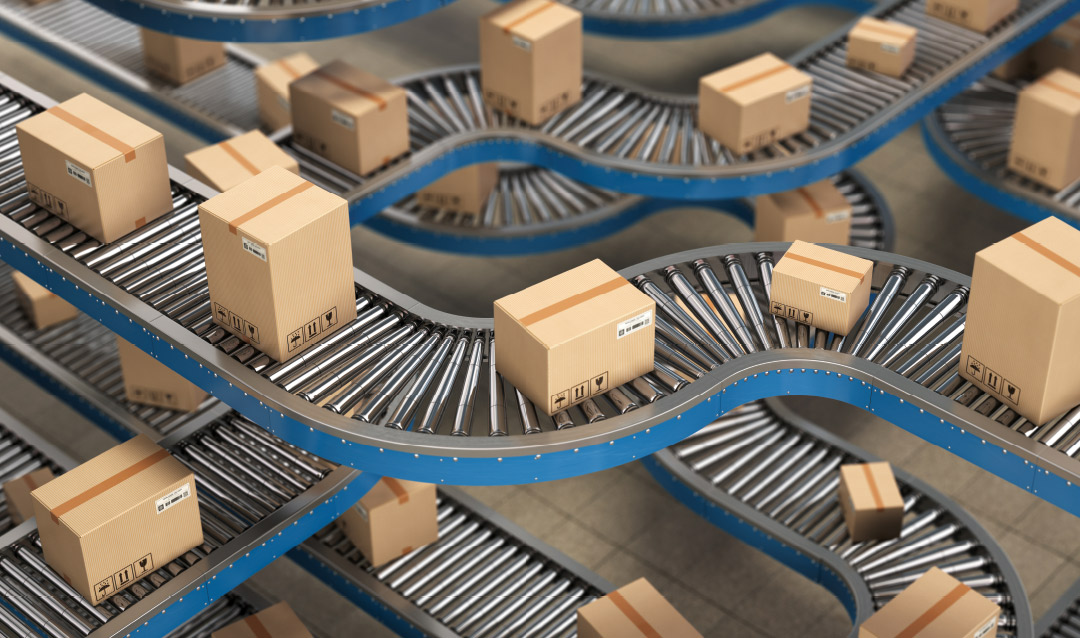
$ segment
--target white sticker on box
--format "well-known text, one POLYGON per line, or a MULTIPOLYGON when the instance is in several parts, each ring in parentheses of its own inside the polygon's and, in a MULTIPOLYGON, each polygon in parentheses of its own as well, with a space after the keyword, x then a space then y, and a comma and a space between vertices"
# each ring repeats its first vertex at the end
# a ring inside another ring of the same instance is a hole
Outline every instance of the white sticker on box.
POLYGON ((286 96, 280 94, 276 96, 280 106, 284 111, 289 112, 291 111, 291 108, 289 100, 286 96))
POLYGON ((332 108, 331 116, 333 122, 351 131, 355 129, 355 119, 351 116, 332 108))
POLYGON ((83 183, 88 187, 92 187, 92 181, 90 172, 76 165, 65 159, 66 171, 68 175, 83 183))
POLYGON ((982 638, 988 634, 992 630, 996 624, 996 618, 990 620, 984 627, 979 630, 974 634, 973 638, 982 638))
POLYGON ((892 54, 896 54, 900 53, 901 48, 897 45, 883 42, 881 45, 881 49, 886 52, 892 54))
POLYGON ((617 339, 620 339, 632 333, 651 325, 652 321, 652 311, 649 310, 636 316, 619 323, 617 326, 617 339))
POLYGON ((244 250, 266 262, 267 260, 266 249, 257 243, 251 240, 246 237, 242 237, 242 245, 244 250))
POLYGON ((156 501, 155 505, 156 513, 160 514, 187 498, 191 497, 190 483, 185 484, 156 501))
POLYGON ((531 51, 532 43, 528 40, 520 37, 516 35, 512 35, 512 41, 514 45, 526 51, 531 51))
POLYGON ((803 98, 809 96, 811 89, 811 85, 808 85, 791 90, 786 93, 786 103, 790 103, 803 98))
POLYGON ((844 221, 850 218, 850 210, 842 210, 829 213, 825 215, 825 219, 826 223, 830 224, 838 222, 844 221))
POLYGON ((354 506, 356 510, 365 521, 369 521, 369 515, 367 510, 362 504, 358 503, 354 506))
POLYGON ((838 301, 845 304, 847 300, 847 294, 824 287, 820 287, 820 295, 823 297, 838 301))

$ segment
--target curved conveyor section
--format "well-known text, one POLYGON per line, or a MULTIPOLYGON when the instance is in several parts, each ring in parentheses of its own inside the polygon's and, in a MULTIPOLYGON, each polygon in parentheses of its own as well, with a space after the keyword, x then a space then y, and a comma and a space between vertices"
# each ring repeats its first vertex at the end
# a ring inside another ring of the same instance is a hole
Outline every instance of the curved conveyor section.
POLYGON ((847 534, 836 492, 841 464, 879 460, 789 411, 774 400, 752 402, 733 410, 684 441, 643 461, 661 484, 694 511, 725 530, 770 553, 804 575, 828 588, 844 603, 855 624, 851 636, 858 634, 858 625, 931 567, 943 569, 1002 607, 996 636, 1014 638, 1035 636, 1029 604, 1018 574, 994 539, 969 514, 938 491, 899 469, 895 471, 905 503, 904 527, 899 540, 853 544, 847 534))
POLYGON ((1008 170, 1008 157, 1017 97, 1021 86, 987 76, 938 109, 923 121, 924 140, 929 151, 941 168, 964 188, 993 205, 1025 219, 1037 221, 1053 214, 1075 225, 1080 225, 1080 183, 1075 183, 1058 192, 1008 170))
POLYGON ((1080 638, 1080 581, 1077 581, 1065 592, 1037 622, 1035 635, 1040 638, 1080 638))
POLYGON ((0 134, 4 156, 0 225, 0 256, 271 432, 315 454, 376 473, 436 483, 505 484, 547 480, 590 472, 633 460, 681 440, 728 409, 770 394, 797 393, 837 398, 865 408, 1076 514, 1080 512, 1075 496, 1080 432, 1080 408, 1037 427, 958 378, 957 367, 968 278, 923 262, 855 248, 844 249, 875 261, 880 299, 849 339, 814 334, 763 315, 772 264, 785 244, 753 244, 716 247, 661 258, 622 272, 661 303, 655 371, 549 419, 493 372, 491 320, 455 317, 424 306, 356 271, 358 317, 320 347, 282 366, 214 326, 209 310, 195 208, 202 195, 175 182, 175 210, 113 245, 102 246, 27 201, 11 126, 48 101, 22 88, 8 93, 0 134), (671 300, 677 294, 703 310, 712 335, 697 327, 671 300), (739 318, 726 293, 738 290, 749 325, 739 318), (693 278, 725 314, 719 317, 704 306, 693 278))
MULTIPOLYGON (((229 47, 226 67, 182 87, 172 87, 146 75, 136 27, 82 0, 60 0, 42 5, 31 5, 19 0, 0 0, 0 29, 75 68, 132 99, 166 115, 195 134, 215 140, 258 127, 252 72, 263 60, 241 49, 229 47), (98 33, 108 34, 108 39, 97 38, 98 33)), ((394 238, 430 248, 471 254, 516 255, 560 249, 601 238, 653 213, 683 204, 679 202, 623 195, 584 185, 545 168, 504 168, 499 186, 480 216, 421 207, 412 195, 370 218, 369 212, 353 215, 354 224, 362 222, 394 238)), ((854 172, 833 176, 855 207, 851 245, 879 249, 891 248, 892 223, 883 199, 863 177, 854 172)), ((307 175, 334 192, 347 193, 357 182, 346 176, 334 176, 335 171, 316 171, 313 164, 307 175)), ((702 202, 753 224, 752 205, 743 199, 702 202)), ((441 118, 455 117, 448 102, 430 105, 441 118)), ((434 70, 429 75, 437 80, 442 72, 434 70)))

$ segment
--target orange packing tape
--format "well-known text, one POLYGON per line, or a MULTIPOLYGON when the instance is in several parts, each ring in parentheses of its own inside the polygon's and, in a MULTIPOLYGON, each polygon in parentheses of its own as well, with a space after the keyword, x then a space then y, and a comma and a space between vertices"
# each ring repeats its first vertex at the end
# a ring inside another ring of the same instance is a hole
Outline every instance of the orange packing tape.
POLYGON ((397 498, 399 504, 405 504, 409 501, 409 497, 408 493, 402 485, 395 479, 384 476, 384 480, 387 486, 397 498))
POLYGON ((510 22, 502 27, 505 34, 509 34, 513 28, 543 12, 555 6, 556 2, 548 2, 543 5, 510 22))
POLYGON ((136 157, 136 152, 134 148, 102 130, 68 112, 60 106, 55 106, 45 111, 100 141, 110 146, 124 155, 125 163, 133 161, 136 157))
MULTIPOLYGON (((35 490, 39 486, 30 474, 26 474, 21 477, 21 479, 27 486, 31 491, 35 490)), ((56 293, 50 293, 54 295, 56 293)))
POLYGON ((294 79, 300 78, 300 75, 285 59, 277 60, 277 64, 288 74, 294 79))
POLYGON ((771 69, 759 73, 755 75, 736 82, 725 87, 719 89, 720 92, 725 93, 741 88, 754 83, 793 67, 785 63, 781 63, 780 65, 771 69))
POLYGON ((524 317, 519 322, 524 326, 529 326, 603 294, 616 290, 624 286, 632 286, 627 280, 622 277, 618 277, 584 292, 573 295, 524 317))
POLYGON ((253 614, 244 619, 245 623, 249 629, 256 638, 272 638, 272 636, 265 626, 257 616, 253 614))
POLYGON ((612 602, 642 634, 646 638, 663 638, 633 606, 617 591, 609 593, 608 597, 612 602))
POLYGON ((897 37, 908 37, 908 32, 901 32, 899 28, 869 23, 863 23, 861 22, 856 24, 856 29, 863 29, 876 32, 882 34, 897 37))
POLYGON ((385 110, 387 104, 386 100, 376 93, 367 90, 352 84, 321 70, 316 70, 314 74, 338 87, 366 98, 371 101, 375 102, 380 110, 385 110))
POLYGON ((1042 85, 1072 97, 1080 99, 1080 92, 1070 89, 1045 78, 1044 78, 1036 82, 1036 84, 1042 85))
POLYGON ((1054 252, 1042 244, 1034 240, 1020 232, 1013 235, 1012 237, 1068 271, 1076 276, 1080 276, 1080 267, 1054 252))
POLYGON ((229 229, 232 234, 236 234, 239 227, 248 221, 284 202, 296 195, 309 189, 315 185, 310 182, 305 182, 285 192, 274 197, 246 213, 232 220, 229 225, 229 229))
POLYGON ((884 504, 869 464, 863 464, 863 468, 868 485, 873 499, 875 503, 876 510, 880 512, 884 510, 884 504))
POLYGON ((898 634, 893 638, 915 638, 918 634, 946 611, 954 604, 958 601, 970 590, 966 585, 958 584, 958 585, 898 634))
POLYGON ((60 517, 69 512, 135 476, 169 456, 168 450, 161 449, 151 455, 89 488, 52 509, 50 513, 53 523, 58 524, 60 517))
POLYGON ((816 218, 820 218, 824 217, 824 211, 805 188, 799 188, 795 190, 807 203, 811 208, 814 213, 816 218))
POLYGON ((837 266, 821 261, 789 252, 784 255, 784 258, 789 258, 797 261, 858 279, 861 283, 865 277, 865 274, 837 266))
POLYGON ((255 166, 234 148, 228 141, 223 141, 219 145, 223 150, 246 170, 251 174, 255 176, 259 172, 256 166, 255 166))

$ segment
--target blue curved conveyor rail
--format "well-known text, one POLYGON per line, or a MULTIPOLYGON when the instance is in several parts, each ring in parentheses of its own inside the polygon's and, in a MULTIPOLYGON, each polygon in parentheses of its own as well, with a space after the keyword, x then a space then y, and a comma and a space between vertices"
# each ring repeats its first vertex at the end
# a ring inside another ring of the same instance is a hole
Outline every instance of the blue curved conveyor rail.
POLYGON ((923 262, 857 248, 842 249, 874 261, 877 300, 849 339, 815 332, 765 315, 772 262, 787 248, 782 244, 732 245, 676 254, 627 269, 621 273, 659 301, 657 367, 653 372, 552 417, 545 416, 494 371, 491 320, 451 316, 424 306, 356 271, 358 317, 317 350, 281 365, 214 325, 206 295, 195 205, 203 196, 200 186, 174 170, 175 210, 116 243, 105 247, 27 201, 10 126, 49 101, 7 80, 5 129, 7 181, 0 204, 0 257, 271 432, 314 454, 378 474, 449 484, 512 484, 574 476, 624 463, 676 443, 733 407, 774 394, 809 394, 840 399, 869 410, 1076 514, 1077 438, 1080 434, 1080 408, 1044 424, 1032 424, 959 378, 957 371, 968 278, 923 262), (705 332, 673 302, 677 295, 700 309, 711 333, 705 332), (709 296, 723 315, 705 312, 699 289, 709 296), (738 292, 746 323, 731 304, 728 292, 738 292))
POLYGON ((792 413, 773 398, 738 407, 684 441, 643 461, 658 482, 695 512, 726 531, 770 553, 800 573, 830 590, 845 606, 854 623, 851 638, 858 636, 858 625, 933 566, 946 571, 1002 607, 996 634, 1000 638, 1035 636, 1030 608, 1019 576, 1001 548, 975 519, 944 495, 900 469, 895 470, 905 505, 904 527, 898 539, 885 542, 851 543, 836 494, 840 464, 877 461, 874 457, 792 413))
MULTIPOLYGON (((136 27, 82 0, 57 0, 47 5, 30 5, 18 0, 0 0, 0 28, 147 107, 163 113, 198 136, 216 140, 257 127, 253 69, 264 62, 247 51, 230 46, 225 67, 181 88, 168 86, 146 75, 136 27), (91 34, 109 33, 107 41, 91 34)), ((479 216, 422 207, 410 196, 365 221, 367 225, 394 238, 430 248, 470 254, 517 255, 561 249, 602 238, 652 214, 683 203, 676 200, 658 200, 614 193, 585 185, 546 169, 505 167, 498 187, 479 216)), ((883 199, 863 177, 852 171, 833 177, 855 207, 851 245, 888 250, 892 222, 883 199)), ((753 212, 750 202, 738 199, 698 203, 736 216, 752 226, 753 212)), ((334 191, 343 193, 352 188, 350 178, 335 178, 333 172, 310 171, 308 176, 334 191)), ((364 221, 356 214, 354 222, 364 221)))
POLYGON ((1080 183, 1074 183, 1059 191, 1055 191, 1008 170, 1008 157, 1018 92, 1022 87, 1022 82, 1007 82, 987 76, 950 101, 940 107, 923 121, 922 128, 926 147, 939 166, 954 180, 970 192, 991 204, 1012 214, 1034 222, 1050 216, 1057 216, 1075 226, 1080 226, 1080 183))
POLYGON ((1066 591, 1037 622, 1035 635, 1039 638, 1080 638, 1080 580, 1069 587, 1066 591))

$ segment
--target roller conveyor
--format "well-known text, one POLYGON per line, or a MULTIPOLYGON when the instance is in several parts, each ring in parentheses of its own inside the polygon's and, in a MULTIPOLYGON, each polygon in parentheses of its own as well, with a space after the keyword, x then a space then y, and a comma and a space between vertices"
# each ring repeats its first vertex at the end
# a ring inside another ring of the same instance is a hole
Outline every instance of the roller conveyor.
MULTIPOLYGON (((46 467, 58 474, 71 465, 72 460, 4 410, 0 410, 0 485, 42 467, 46 467)), ((6 533, 17 525, 8 514, 6 494, 0 489, 0 534, 6 533)))
POLYGON ((1035 222, 1053 214, 1075 225, 1080 225, 1080 184, 1075 183, 1058 192, 1014 173, 1008 167, 1008 157, 1018 92, 1023 86, 987 76, 939 108, 923 122, 924 140, 930 153, 945 172, 966 189, 988 202, 1013 214, 1035 222))
POLYGON ((1035 628, 1035 635, 1041 638, 1080 638, 1080 580, 1071 586, 1051 607, 1037 622, 1035 628))
POLYGON ((645 460, 646 467, 672 494, 713 523, 763 549, 833 592, 845 605, 855 624, 851 636, 857 636, 859 625, 931 567, 938 566, 1002 607, 996 634, 999 638, 1034 636, 1032 615, 1021 580, 1002 549, 978 522, 950 499, 911 475, 894 468, 905 503, 904 527, 899 540, 853 544, 847 534, 836 493, 840 464, 876 461, 872 456, 785 409, 772 399, 752 402, 731 411, 686 440, 645 460))

